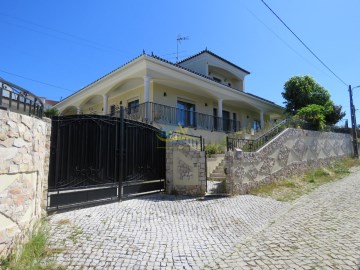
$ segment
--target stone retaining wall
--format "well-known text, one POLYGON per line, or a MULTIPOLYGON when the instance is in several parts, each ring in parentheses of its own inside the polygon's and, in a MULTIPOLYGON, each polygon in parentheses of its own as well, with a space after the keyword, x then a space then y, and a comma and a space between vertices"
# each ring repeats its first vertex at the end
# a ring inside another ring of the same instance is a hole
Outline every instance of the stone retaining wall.
POLYGON ((227 172, 226 185, 227 193, 232 194, 245 194, 252 188, 264 183, 269 183, 275 180, 306 171, 310 168, 314 168, 326 165, 333 160, 353 155, 353 149, 350 135, 337 133, 310 131, 298 129, 286 129, 272 141, 260 149, 256 152, 242 152, 239 148, 233 152, 227 152, 225 159, 225 167, 227 172))
POLYGON ((40 217, 45 213, 46 203, 47 179, 48 173, 50 141, 51 123, 49 119, 42 120, 8 111, 0 110, 0 255, 7 255, 16 241, 21 241, 25 234, 40 217))
POLYGON ((167 143, 166 148, 166 192, 169 194, 189 195, 196 196, 204 196, 206 192, 206 175, 205 152, 197 150, 180 141, 167 143))

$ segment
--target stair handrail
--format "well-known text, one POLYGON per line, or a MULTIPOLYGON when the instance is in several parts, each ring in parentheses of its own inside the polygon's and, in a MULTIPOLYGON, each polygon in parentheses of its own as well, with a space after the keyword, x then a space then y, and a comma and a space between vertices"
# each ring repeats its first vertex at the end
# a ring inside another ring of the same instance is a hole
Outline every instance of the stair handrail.
POLYGON ((248 150, 251 152, 255 151, 271 139, 277 135, 282 131, 282 127, 285 126, 289 119, 285 119, 259 137, 255 139, 247 139, 233 138, 227 137, 227 150, 228 152, 231 148, 233 150, 234 146, 238 146, 240 148, 244 148, 244 146, 248 146, 246 150, 248 150))

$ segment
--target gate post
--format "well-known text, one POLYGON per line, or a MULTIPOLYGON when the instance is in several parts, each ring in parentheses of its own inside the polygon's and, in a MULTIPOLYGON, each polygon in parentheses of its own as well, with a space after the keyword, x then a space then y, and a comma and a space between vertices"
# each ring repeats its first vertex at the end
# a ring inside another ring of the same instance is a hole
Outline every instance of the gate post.
POLYGON ((118 182, 119 180, 118 193, 118 198, 120 201, 123 195, 123 185, 122 185, 124 178, 124 149, 125 137, 124 139, 125 134, 124 115, 124 107, 122 106, 120 106, 120 124, 119 141, 120 145, 119 156, 119 177, 118 182))

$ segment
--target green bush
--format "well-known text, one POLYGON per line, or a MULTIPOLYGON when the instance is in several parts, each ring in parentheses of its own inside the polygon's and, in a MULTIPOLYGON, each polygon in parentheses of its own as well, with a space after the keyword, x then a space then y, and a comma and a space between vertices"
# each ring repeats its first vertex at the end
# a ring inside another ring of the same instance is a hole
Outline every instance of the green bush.
POLYGON ((309 123, 313 125, 314 125, 315 129, 320 130, 324 129, 326 125, 325 116, 325 110, 324 106, 313 104, 311 104, 298 110, 296 117, 309 123))
POLYGON ((58 109, 53 107, 53 108, 46 109, 44 112, 44 115, 49 118, 52 118, 53 116, 57 116, 59 115, 59 111, 58 109))
POLYGON ((206 154, 210 156, 213 155, 218 154, 222 154, 226 151, 224 151, 224 146, 220 144, 209 144, 205 146, 205 150, 206 154))

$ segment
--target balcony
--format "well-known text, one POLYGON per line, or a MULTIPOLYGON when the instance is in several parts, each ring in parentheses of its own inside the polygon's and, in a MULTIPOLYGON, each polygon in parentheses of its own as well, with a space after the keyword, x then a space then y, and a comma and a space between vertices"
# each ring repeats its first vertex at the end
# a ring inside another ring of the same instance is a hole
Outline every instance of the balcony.
POLYGON ((37 117, 42 118, 44 106, 40 98, 28 91, 16 85, 4 80, 0 78, 0 109, 13 111, 21 114, 32 115, 37 117))
MULTIPOLYGON (((226 133, 239 131, 241 129, 240 122, 232 119, 227 119, 201 113, 191 110, 186 110, 155 103, 151 102, 146 102, 130 108, 125 108, 124 117, 128 119, 150 123, 156 123, 166 125, 180 126, 185 127, 204 130, 224 132, 226 133)), ((119 117, 119 108, 112 114, 119 117)))

